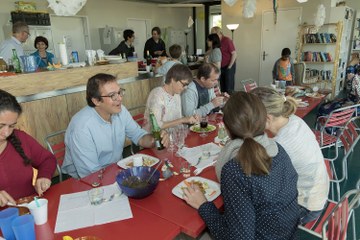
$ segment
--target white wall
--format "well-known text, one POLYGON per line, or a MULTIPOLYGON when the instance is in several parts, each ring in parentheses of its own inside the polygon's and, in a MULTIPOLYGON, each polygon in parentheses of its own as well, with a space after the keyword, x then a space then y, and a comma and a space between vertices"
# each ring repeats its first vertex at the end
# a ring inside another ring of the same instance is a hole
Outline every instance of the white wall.
MULTIPOLYGON (((159 26, 162 30, 168 27, 170 27, 175 30, 184 30, 187 26, 187 21, 189 16, 192 15, 192 8, 160 8, 155 4, 122 1, 116 0, 88 0, 85 6, 78 14, 79 15, 88 16, 92 48, 96 49, 100 48, 100 38, 98 28, 105 27, 105 25, 124 28, 126 27, 127 19, 132 18, 151 19, 152 27, 159 26)), ((0 25, 1 27, 9 21, 10 17, 10 12, 14 10, 14 2, 17 0, 1 0, 0 17, 0 25)), ((51 9, 47 8, 48 4, 46 0, 35 0, 32 2, 36 2, 38 10, 48 10, 50 14, 54 12, 51 9)), ((9 36, 4 36, 3 31, 0 30, 0 42, 9 36)), ((192 35, 189 34, 189 39, 192 39, 192 35)))
MULTIPOLYGON (((231 32, 226 28, 226 24, 235 23, 240 23, 239 28, 234 33, 234 41, 238 56, 237 65, 236 80, 251 78, 256 80, 259 79, 260 60, 261 50, 261 38, 262 16, 263 11, 268 10, 272 10, 272 1, 257 0, 256 11, 255 16, 249 20, 242 17, 242 13, 243 9, 241 0, 239 0, 234 6, 230 7, 222 1, 222 19, 223 31, 226 36, 231 36, 231 32)), ((316 0, 310 0, 306 3, 300 4, 295 0, 278 0, 278 8, 302 7, 302 22, 313 23, 314 15, 316 12, 318 5, 322 3, 326 7, 327 19, 330 11, 330 1, 316 0)), ((360 0, 347 0, 347 6, 360 10, 360 0)), ((278 37, 287 37, 285 35, 278 37)))

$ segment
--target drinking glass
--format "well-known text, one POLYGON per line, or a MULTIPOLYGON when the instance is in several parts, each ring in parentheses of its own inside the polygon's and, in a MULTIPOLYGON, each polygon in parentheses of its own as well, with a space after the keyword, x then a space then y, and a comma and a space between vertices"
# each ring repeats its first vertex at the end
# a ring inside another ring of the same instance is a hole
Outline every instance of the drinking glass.
POLYGON ((175 150, 175 130, 174 128, 170 128, 166 131, 168 131, 169 137, 169 145, 167 149, 168 152, 174 152, 175 150))
POLYGON ((202 137, 206 137, 208 136, 207 132, 208 120, 208 116, 202 116, 200 122, 201 132, 203 132, 199 135, 202 137))
POLYGON ((183 128, 179 126, 176 130, 176 134, 175 143, 177 147, 178 151, 176 152, 176 156, 180 157, 180 153, 182 148, 183 148, 185 141, 185 134, 183 128))

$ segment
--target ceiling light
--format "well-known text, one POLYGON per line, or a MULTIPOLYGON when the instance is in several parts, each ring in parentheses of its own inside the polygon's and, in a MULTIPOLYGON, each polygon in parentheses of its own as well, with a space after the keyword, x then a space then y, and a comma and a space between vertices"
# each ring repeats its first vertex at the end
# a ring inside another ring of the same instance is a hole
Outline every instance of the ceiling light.
POLYGON ((297 0, 297 2, 302 3, 304 3, 308 1, 309 0, 297 0))

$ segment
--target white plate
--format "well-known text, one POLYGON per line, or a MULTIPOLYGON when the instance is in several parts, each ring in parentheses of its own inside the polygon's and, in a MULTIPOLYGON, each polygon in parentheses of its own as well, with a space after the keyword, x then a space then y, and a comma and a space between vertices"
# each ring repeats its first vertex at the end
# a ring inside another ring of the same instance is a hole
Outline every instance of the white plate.
MULTIPOLYGON (((201 129, 199 124, 195 124, 197 125, 192 125, 190 128, 190 130, 196 133, 202 133, 202 129, 201 129)), ((205 132, 207 133, 212 132, 216 130, 216 126, 211 124, 208 124, 207 129, 205 132)))
POLYGON ((298 107, 301 108, 308 107, 309 105, 309 103, 308 102, 304 102, 300 101, 302 102, 298 102, 298 107))
POLYGON ((320 98, 325 96, 325 95, 315 92, 313 93, 306 93, 305 96, 313 98, 320 98))
POLYGON ((205 197, 206 197, 208 201, 212 201, 216 199, 221 193, 220 186, 220 184, 213 181, 205 178, 199 177, 194 176, 186 179, 182 181, 172 189, 172 193, 176 196, 182 199, 183 199, 183 192, 182 188, 185 188, 186 186, 187 185, 183 182, 186 181, 191 183, 192 181, 205 183, 209 186, 207 187, 209 188, 205 189, 205 197))
POLYGON ((123 58, 117 55, 105 55, 104 58, 108 60, 122 60, 123 58))
POLYGON ((159 159, 155 157, 149 155, 143 154, 134 154, 117 162, 117 165, 120 167, 125 169, 130 168, 132 167, 133 159, 134 157, 138 157, 139 156, 143 158, 144 167, 145 166, 149 166, 149 167, 153 166, 159 162, 159 159))

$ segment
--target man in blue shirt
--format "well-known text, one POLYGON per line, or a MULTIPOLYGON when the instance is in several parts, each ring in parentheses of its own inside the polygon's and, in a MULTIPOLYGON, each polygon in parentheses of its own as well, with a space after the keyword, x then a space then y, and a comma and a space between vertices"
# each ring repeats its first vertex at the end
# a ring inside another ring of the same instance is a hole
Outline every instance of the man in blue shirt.
MULTIPOLYGON (((74 115, 66 131, 65 140, 66 150, 62 171, 75 178, 81 178, 86 176, 122 159, 123 148, 125 141, 126 136, 133 142, 145 148, 150 148, 154 147, 154 140, 153 136, 144 130, 135 122, 127 109, 122 104, 122 99, 126 89, 121 89, 114 76, 101 73, 90 78, 87 84, 86 94, 86 98, 88 105, 74 115)), ((162 131, 163 145, 168 146, 168 136, 165 131, 162 131)))
POLYGON ((23 46, 22 48, 22 43, 26 42, 26 41, 30 35, 28 25, 24 22, 17 22, 13 24, 12 30, 12 34, 11 38, 7 39, 1 43, 0 48, 0 54, 7 63, 8 65, 8 60, 12 58, 13 52, 12 54, 12 49, 16 49, 17 54, 19 58, 24 55, 23 46))

